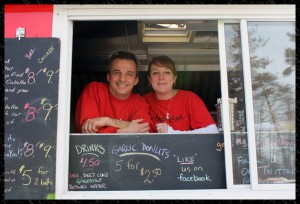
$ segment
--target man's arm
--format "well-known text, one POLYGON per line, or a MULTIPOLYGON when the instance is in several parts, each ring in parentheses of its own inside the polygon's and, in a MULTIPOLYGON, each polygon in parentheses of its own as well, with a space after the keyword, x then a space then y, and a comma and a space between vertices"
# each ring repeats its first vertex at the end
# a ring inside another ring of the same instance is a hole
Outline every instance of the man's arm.
POLYGON ((124 121, 111 118, 107 117, 96 117, 98 118, 87 119, 82 126, 81 131, 82 129, 82 133, 95 133, 97 132, 99 128, 104 127, 109 127, 107 126, 118 128, 125 128, 130 124, 128 121, 124 121))
MULTIPOLYGON (((149 112, 149 105, 144 97, 143 97, 139 95, 135 95, 134 106, 133 108, 132 106, 133 111, 132 116, 132 120, 139 119, 144 119, 138 123, 140 123, 139 125, 142 123, 144 123, 144 125, 139 127, 141 128, 137 131, 135 132, 142 133, 150 133, 154 132, 154 125, 150 117, 149 112)), ((132 125, 134 125, 133 123, 132 125)))
POLYGON ((143 119, 137 119, 130 122, 111 118, 107 117, 97 117, 99 118, 88 119, 85 121, 82 127, 82 133, 97 133, 99 128, 104 127, 113 127, 117 128, 117 133, 144 133, 149 132, 149 124, 148 122, 142 123, 143 119))

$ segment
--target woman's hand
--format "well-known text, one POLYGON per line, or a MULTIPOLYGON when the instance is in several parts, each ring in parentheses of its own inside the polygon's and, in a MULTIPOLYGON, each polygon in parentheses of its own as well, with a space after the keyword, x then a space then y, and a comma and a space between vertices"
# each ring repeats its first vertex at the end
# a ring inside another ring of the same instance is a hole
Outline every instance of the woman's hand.
POLYGON ((143 122, 143 119, 137 119, 135 120, 134 120, 130 122, 129 123, 127 127, 118 129, 117 132, 118 133, 149 133, 149 123, 147 122, 143 122))
POLYGON ((157 125, 156 123, 156 128, 158 133, 167 133, 168 131, 168 127, 170 126, 166 123, 158 123, 157 125))

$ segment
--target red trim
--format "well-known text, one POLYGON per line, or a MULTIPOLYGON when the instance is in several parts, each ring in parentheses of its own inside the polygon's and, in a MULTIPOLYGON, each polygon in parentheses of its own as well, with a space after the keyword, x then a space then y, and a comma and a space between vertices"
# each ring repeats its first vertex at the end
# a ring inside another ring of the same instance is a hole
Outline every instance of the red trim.
POLYGON ((4 12, 7 13, 16 13, 23 12, 21 13, 28 12, 53 12, 53 5, 49 4, 5 4, 4 7, 4 12))
POLYGON ((25 28, 25 38, 44 37, 51 37, 52 35, 53 11, 54 10, 53 5, 49 4, 5 4, 4 11, 4 38, 16 38, 16 29, 19 27, 25 28))

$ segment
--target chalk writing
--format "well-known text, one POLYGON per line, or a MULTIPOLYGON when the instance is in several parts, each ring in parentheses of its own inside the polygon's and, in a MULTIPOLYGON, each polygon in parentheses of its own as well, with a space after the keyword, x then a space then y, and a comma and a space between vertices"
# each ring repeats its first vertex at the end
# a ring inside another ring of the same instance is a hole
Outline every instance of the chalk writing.
POLYGON ((200 171, 204 171, 203 167, 201 166, 189 167, 191 166, 181 166, 181 172, 190 172, 194 171, 195 172, 200 171))
POLYGON ((120 153, 130 152, 134 152, 138 150, 137 149, 136 144, 131 145, 127 145, 123 144, 121 145, 114 145, 112 149, 112 154, 117 155, 120 153))
POLYGON ((19 107, 15 104, 10 104, 12 105, 6 104, 5 103, 5 108, 3 109, 8 110, 19 110, 19 107))
POLYGON ((5 65, 5 71, 13 71, 14 67, 12 66, 13 67, 9 67, 5 65))
POLYGON ((121 171, 125 162, 126 169, 129 170, 136 172, 138 172, 141 177, 142 175, 144 179, 143 182, 146 183, 150 183, 154 182, 154 178, 162 175, 162 171, 161 168, 156 168, 148 169, 144 167, 142 163, 138 161, 134 161, 133 159, 126 160, 128 161, 120 160, 116 161, 115 166, 115 171, 121 171))
POLYGON ((84 157, 80 159, 79 163, 83 164, 82 165, 82 167, 91 167, 98 166, 100 164, 100 160, 93 157, 94 158, 84 158, 84 157))
POLYGON ((145 134, 141 135, 101 135, 92 135, 70 136, 69 173, 69 191, 121 190, 185 189, 226 188, 225 180, 224 151, 218 151, 215 146, 218 142, 222 144, 222 135, 201 135, 201 137, 194 135, 150 135, 145 134), (96 150, 102 150, 102 154, 96 150), (104 174, 102 177, 99 173, 104 174))
MULTIPOLYGON (((283 132, 274 134, 270 133, 261 133, 256 137, 257 145, 257 163, 258 179, 259 183, 292 183, 295 179, 294 180, 295 175, 294 172, 295 166, 291 160, 292 156, 295 151, 295 145, 294 133, 283 132), (279 177, 280 179, 273 179, 279 177), (286 179, 282 179, 283 177, 286 179)), ((248 151, 246 144, 245 146, 247 134, 238 133, 231 138, 236 138, 233 141, 233 165, 235 184, 250 184, 250 171, 249 164, 250 166, 248 151)))
POLYGON ((195 156, 187 156, 181 157, 177 156, 177 162, 182 165, 193 164, 194 164, 195 160, 195 156))
POLYGON ((40 141, 35 144, 36 145, 26 142, 24 144, 24 148, 25 148, 24 152, 24 156, 27 157, 34 156, 35 150, 42 150, 42 154, 43 153, 45 158, 47 158, 49 156, 49 152, 53 149, 53 146, 49 145, 47 145, 44 143, 40 141))
POLYGON ((59 39, 49 38, 32 38, 30 39, 23 39, 21 43, 16 39, 5 39, 4 93, 5 93, 4 99, 5 103, 4 107, 5 125, 4 153, 5 165, 5 199, 44 199, 55 192, 55 155, 57 116, 58 102, 57 104, 59 67, 59 39), (44 62, 38 63, 39 58, 44 62))
POLYGON ((33 72, 28 72, 28 73, 27 77, 28 75, 27 83, 30 84, 34 84, 36 81, 35 77, 35 73, 33 72))
POLYGON ((288 168, 276 168, 274 169, 267 166, 262 166, 264 167, 259 167, 257 168, 262 168, 263 170, 264 175, 273 175, 273 174, 278 176, 287 175, 295 175, 296 173, 295 168, 290 169, 288 168))
POLYGON ((32 175, 34 172, 35 170, 35 173, 43 175, 48 174, 48 171, 45 171, 41 170, 45 167, 40 166, 37 170, 35 169, 28 169, 24 166, 26 165, 22 165, 19 169, 19 173, 21 174, 23 181, 22 185, 28 186, 29 185, 47 186, 49 186, 53 185, 53 181, 52 178, 48 177, 45 178, 41 177, 32 177, 32 175))
POLYGON ((31 59, 35 50, 36 49, 30 49, 29 53, 25 54, 25 57, 29 59, 31 59))
POLYGON ((38 75, 41 70, 42 70, 45 75, 49 77, 47 82, 50 83, 52 83, 52 79, 53 75, 58 73, 59 71, 60 70, 53 71, 55 70, 49 69, 46 67, 42 69, 38 72, 37 73, 36 75, 38 75))
POLYGON ((83 172, 82 174, 76 174, 78 173, 73 174, 69 174, 69 178, 75 178, 75 184, 69 184, 69 190, 73 190, 80 189, 82 190, 87 189, 106 189, 107 187, 105 182, 104 179, 108 178, 109 174, 107 173, 103 173, 99 172, 97 173, 93 172, 87 173, 83 172))
POLYGON ((7 79, 5 83, 9 85, 26 85, 27 84, 25 80, 21 80, 19 81, 17 80, 7 79))
POLYGON ((42 57, 38 58, 38 62, 41 63, 43 63, 46 58, 54 51, 54 47, 52 46, 50 46, 46 52, 45 54, 44 52, 44 55, 42 57))
POLYGON ((19 77, 23 77, 23 74, 25 73, 22 73, 12 72, 10 76, 19 77))
POLYGON ((203 182, 207 181, 210 182, 212 181, 210 176, 206 174, 203 176, 198 176, 194 174, 191 176, 184 176, 184 175, 182 172, 177 179, 182 182, 203 182))
POLYGON ((167 148, 163 148, 156 145, 148 145, 144 143, 140 144, 142 145, 132 144, 130 144, 114 145, 112 149, 112 154, 117 155, 123 156, 134 155, 147 155, 152 157, 158 160, 160 160, 159 157, 155 156, 154 154, 161 156, 166 159, 169 157, 169 151, 167 148))
POLYGON ((160 156, 164 157, 166 160, 169 156, 169 150, 167 148, 163 148, 156 145, 148 145, 144 143, 142 143, 142 151, 151 152, 160 156))
POLYGON ((25 71, 25 72, 27 75, 27 83, 30 84, 34 84, 36 82, 36 78, 39 74, 43 73, 44 75, 48 77, 47 83, 50 84, 53 82, 53 76, 58 74, 59 70, 58 69, 56 70, 50 69, 46 67, 45 67, 41 69, 35 73, 36 72, 29 70, 31 69, 27 67, 25 71))
POLYGON ((16 173, 17 175, 16 169, 8 169, 10 170, 5 170, 4 174, 5 178, 4 177, 5 187, 4 192, 7 193, 12 191, 13 189, 12 187, 6 188, 6 186, 7 186, 11 185, 9 184, 14 185, 12 184, 16 182, 16 177, 15 179, 16 173))
POLYGON ((51 104, 50 102, 46 102, 47 99, 46 98, 42 98, 40 103, 41 105, 40 107, 36 107, 32 106, 27 102, 24 106, 24 110, 27 110, 27 113, 26 118, 25 116, 27 122, 30 122, 36 119, 36 115, 42 110, 42 111, 46 111, 45 112, 44 120, 46 121, 51 119, 50 118, 49 116, 52 110, 57 110, 58 104, 51 104))
POLYGON ((119 157, 121 157, 133 155, 143 155, 152 157, 159 161, 160 161, 160 158, 155 155, 149 153, 139 152, 131 152, 127 153, 124 153, 119 155, 119 157))
POLYGON ((23 148, 17 147, 17 149, 13 148, 12 149, 10 145, 9 148, 8 153, 7 150, 4 154, 4 157, 7 158, 16 158, 14 157, 20 158, 23 154, 23 148))
POLYGON ((91 144, 89 145, 84 144, 80 145, 76 145, 75 147, 77 154, 79 154, 88 155, 88 154, 97 156, 98 157, 100 156, 98 155, 103 155, 105 153, 105 149, 102 145, 98 144, 91 144))
POLYGON ((6 120, 5 123, 6 126, 14 125, 15 123, 15 119, 9 119, 11 120, 6 120))

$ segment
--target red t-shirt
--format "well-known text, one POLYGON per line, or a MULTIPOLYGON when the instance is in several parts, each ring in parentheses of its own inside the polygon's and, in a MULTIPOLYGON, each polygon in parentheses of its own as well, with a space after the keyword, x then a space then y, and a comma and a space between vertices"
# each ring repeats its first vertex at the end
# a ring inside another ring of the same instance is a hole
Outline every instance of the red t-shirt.
POLYGON ((144 97, 145 97, 150 106, 150 113, 151 119, 154 124, 166 122, 168 124, 175 130, 179 130, 184 131, 196 129, 208 126, 215 123, 212 117, 208 111, 204 103, 200 97, 194 93, 190 91, 178 90, 177 94, 172 99, 164 100, 158 100, 154 92, 147 93, 144 97), (166 115, 168 111, 169 108, 169 119, 166 119, 166 115))
MULTIPOLYGON (((108 84, 100 82, 91 82, 85 87, 78 100, 76 108, 76 126, 77 132, 81 132, 81 128, 85 121, 87 119, 106 116, 111 118, 118 119, 126 121, 131 121, 137 119, 143 118, 145 123, 146 122, 152 123, 149 116, 149 106, 144 98, 140 95, 131 93, 127 99, 121 100, 116 98, 109 92, 108 88, 108 84)), ((112 127, 101 127, 97 133, 115 133, 118 128, 112 127)), ((152 128, 151 124, 149 128, 152 128)), ((152 132, 152 129, 149 130, 152 132)))

